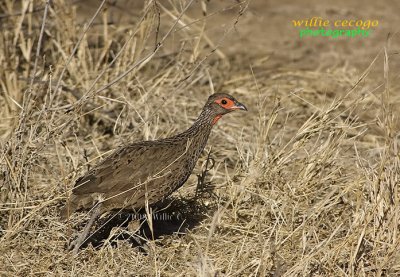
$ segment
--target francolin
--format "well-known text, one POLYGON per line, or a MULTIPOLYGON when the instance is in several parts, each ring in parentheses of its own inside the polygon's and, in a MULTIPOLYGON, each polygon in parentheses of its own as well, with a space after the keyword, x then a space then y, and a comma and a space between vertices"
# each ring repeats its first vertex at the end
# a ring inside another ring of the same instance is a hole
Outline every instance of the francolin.
POLYGON ((83 209, 93 209, 92 215, 83 232, 70 247, 74 247, 75 254, 90 230, 91 226, 97 217, 105 212, 120 209, 130 209, 138 211, 148 205, 150 206, 164 199, 184 184, 189 177, 201 153, 205 147, 213 125, 224 115, 236 110, 243 110, 248 111, 246 107, 229 94, 221 93, 215 93, 209 97, 199 116, 190 128, 183 132, 172 137, 151 141, 144 141, 136 142, 115 150, 112 154, 98 164, 77 180, 68 202, 61 211, 61 217, 65 219, 76 210, 83 209))

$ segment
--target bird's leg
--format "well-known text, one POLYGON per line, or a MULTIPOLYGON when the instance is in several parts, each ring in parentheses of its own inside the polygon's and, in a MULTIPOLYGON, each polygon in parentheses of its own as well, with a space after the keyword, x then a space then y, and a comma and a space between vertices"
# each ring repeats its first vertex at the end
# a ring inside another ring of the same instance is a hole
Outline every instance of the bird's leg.
POLYGON ((205 192, 207 192, 207 185, 208 185, 212 182, 206 182, 206 178, 209 172, 209 171, 213 169, 215 165, 215 161, 211 156, 211 148, 207 156, 205 167, 202 171, 201 174, 197 174, 198 180, 195 193, 195 199, 201 198, 205 192), (210 168, 209 165, 210 161, 211 163, 210 168))
POLYGON ((102 203, 98 203, 94 209, 90 218, 84 229, 80 235, 71 243, 68 249, 69 250, 71 250, 73 248, 72 254, 73 252, 74 255, 78 253, 80 246, 85 242, 86 238, 88 235, 93 224, 96 219, 100 214, 101 208, 102 203))

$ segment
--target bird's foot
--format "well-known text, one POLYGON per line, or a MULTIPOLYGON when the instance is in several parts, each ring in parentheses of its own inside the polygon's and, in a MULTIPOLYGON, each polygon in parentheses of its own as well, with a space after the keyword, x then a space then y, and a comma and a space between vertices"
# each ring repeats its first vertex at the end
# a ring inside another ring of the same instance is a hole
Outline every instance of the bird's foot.
POLYGON ((68 248, 69 251, 73 250, 72 251, 72 252, 75 256, 77 254, 81 246, 86 240, 90 232, 92 226, 95 220, 100 214, 101 203, 98 203, 95 207, 89 220, 81 234, 73 241, 71 243, 68 248))
POLYGON ((75 255, 77 254, 79 250, 86 238, 86 234, 81 233, 81 234, 71 242, 70 243, 68 246, 67 250, 70 251, 72 251, 72 254, 75 255))

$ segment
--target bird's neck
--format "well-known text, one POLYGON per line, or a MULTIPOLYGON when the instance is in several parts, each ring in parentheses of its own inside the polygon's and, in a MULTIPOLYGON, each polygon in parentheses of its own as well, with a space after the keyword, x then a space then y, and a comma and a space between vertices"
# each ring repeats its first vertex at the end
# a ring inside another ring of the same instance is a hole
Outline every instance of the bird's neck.
POLYGON ((189 143, 196 146, 191 149, 197 148, 196 152, 198 151, 202 151, 206 145, 207 141, 212 129, 214 122, 213 123, 215 116, 210 109, 203 109, 200 115, 195 121, 192 126, 185 131, 177 135, 177 137, 187 139, 189 143))
POLYGON ((205 108, 202 111, 191 127, 184 132, 189 137, 204 136, 208 137, 210 133, 215 122, 214 121, 214 117, 215 119, 216 115, 214 115, 210 109, 205 108))

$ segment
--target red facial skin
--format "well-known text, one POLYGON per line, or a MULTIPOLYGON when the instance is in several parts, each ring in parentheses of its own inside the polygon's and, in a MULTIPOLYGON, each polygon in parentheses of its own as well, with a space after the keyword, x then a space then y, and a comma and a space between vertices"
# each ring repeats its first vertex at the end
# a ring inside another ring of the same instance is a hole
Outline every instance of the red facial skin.
POLYGON ((212 123, 213 125, 217 123, 216 122, 222 117, 222 115, 218 115, 213 119, 212 123))
POLYGON ((215 103, 219 104, 222 107, 228 110, 235 109, 236 105, 235 105, 234 101, 230 100, 232 99, 226 98, 223 98, 215 100, 215 103), (225 104, 221 103, 224 102, 225 104))
MULTIPOLYGON (((238 109, 234 102, 234 101, 230 100, 232 99, 227 98, 223 98, 215 100, 215 104, 216 103, 225 109, 229 110, 233 110, 238 109)), ((213 120, 212 124, 214 125, 222 116, 223 115, 217 115, 213 120)))

